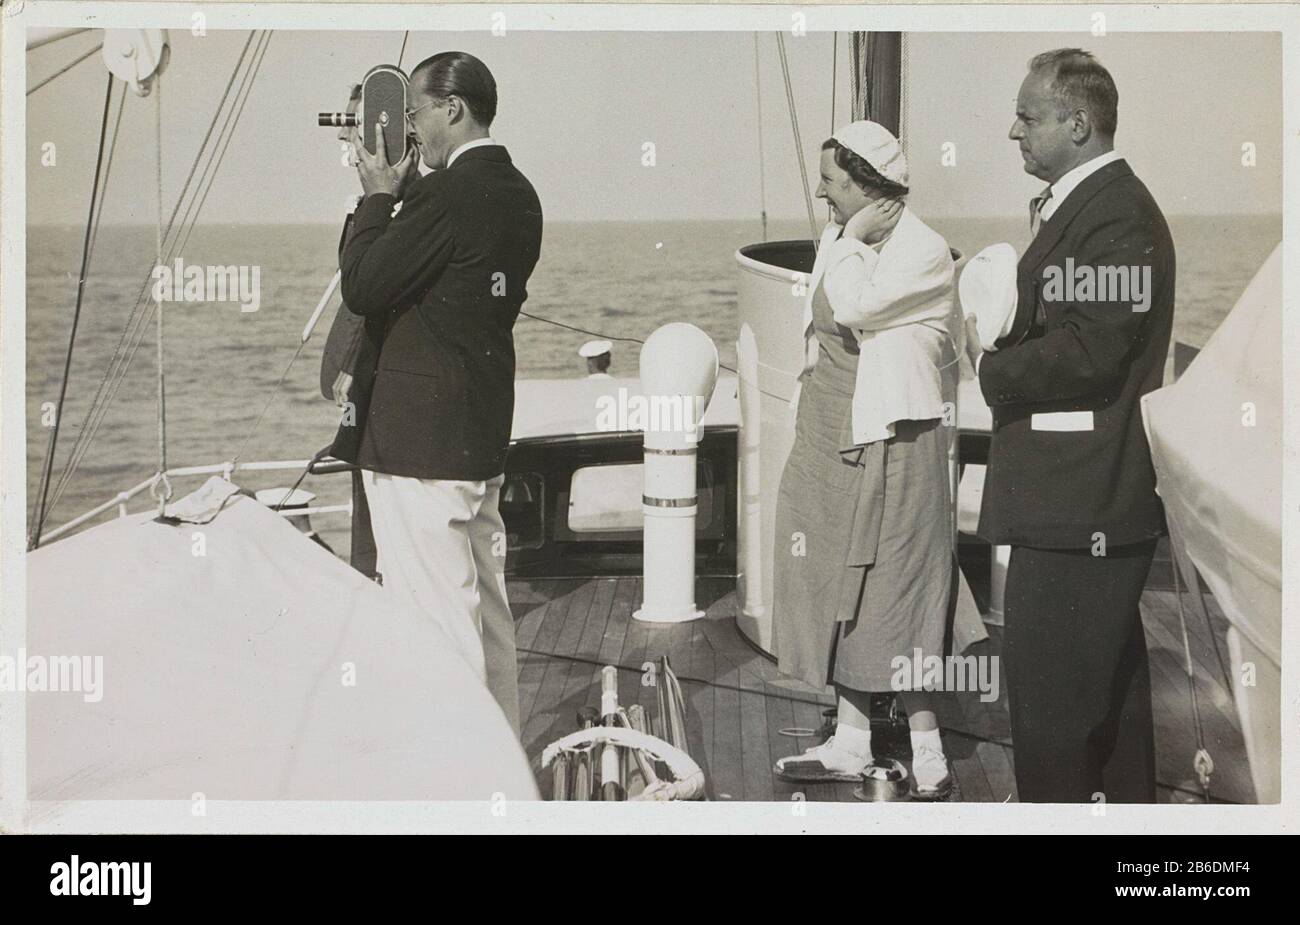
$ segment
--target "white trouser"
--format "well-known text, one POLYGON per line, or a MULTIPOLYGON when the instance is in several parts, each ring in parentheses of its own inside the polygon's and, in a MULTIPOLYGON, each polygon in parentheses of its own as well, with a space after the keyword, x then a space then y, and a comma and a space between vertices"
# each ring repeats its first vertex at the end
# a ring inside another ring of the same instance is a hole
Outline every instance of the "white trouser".
POLYGON ((519 729, 517 662, 513 618, 508 604, 504 574, 506 533, 497 505, 504 474, 485 482, 412 478, 362 470, 377 554, 377 566, 385 589, 401 596, 419 612, 436 621, 459 649, 473 670, 483 679, 518 735, 519 729))

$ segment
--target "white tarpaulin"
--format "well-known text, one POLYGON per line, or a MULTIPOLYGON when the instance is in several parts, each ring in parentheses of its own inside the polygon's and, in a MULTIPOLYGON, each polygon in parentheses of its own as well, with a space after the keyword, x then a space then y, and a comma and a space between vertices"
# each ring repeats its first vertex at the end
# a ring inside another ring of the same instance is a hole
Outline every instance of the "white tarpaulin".
POLYGON ((1235 307, 1177 382, 1147 395, 1143 402, 1144 417, 1171 534, 1204 579, 1230 622, 1229 643, 1234 659, 1234 690, 1260 801, 1277 800, 1280 756, 1282 395, 1281 317, 1282 301, 1280 244, 1254 277, 1235 307), (1253 664, 1255 685, 1242 685, 1242 663, 1253 664))
POLYGON ((237 495, 211 523, 169 526, 142 514, 118 519, 38 550, 28 557, 28 660, 62 656, 103 656, 100 698, 77 692, 28 692, 28 787, 30 800, 189 800, 197 793, 209 800, 448 800, 535 799, 539 795, 524 754, 497 705, 433 620, 394 608, 383 591, 253 499, 237 495))

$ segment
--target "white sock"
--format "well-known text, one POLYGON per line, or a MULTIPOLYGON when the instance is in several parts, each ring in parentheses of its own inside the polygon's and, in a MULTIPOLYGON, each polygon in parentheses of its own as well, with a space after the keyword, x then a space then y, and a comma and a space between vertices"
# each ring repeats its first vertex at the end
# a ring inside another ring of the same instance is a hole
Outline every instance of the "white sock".
POLYGON ((918 750, 918 747, 924 745, 943 754, 943 749, 942 742, 939 730, 937 729, 923 731, 911 730, 910 735, 911 744, 914 752, 918 750))
POLYGON ((869 728, 864 730, 842 723, 837 723, 834 736, 836 748, 846 751, 863 758, 870 760, 872 756, 871 745, 871 733, 869 728))

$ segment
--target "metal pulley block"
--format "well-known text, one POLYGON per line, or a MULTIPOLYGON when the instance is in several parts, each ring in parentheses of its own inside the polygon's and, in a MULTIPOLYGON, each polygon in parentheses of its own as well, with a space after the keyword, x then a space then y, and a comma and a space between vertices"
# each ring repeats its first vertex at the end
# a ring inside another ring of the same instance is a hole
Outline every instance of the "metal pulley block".
POLYGON ((151 29, 138 30, 104 30, 104 39, 101 53, 106 67, 111 74, 127 83, 136 94, 143 97, 151 93, 154 77, 162 73, 168 63, 170 52, 167 30, 151 29))

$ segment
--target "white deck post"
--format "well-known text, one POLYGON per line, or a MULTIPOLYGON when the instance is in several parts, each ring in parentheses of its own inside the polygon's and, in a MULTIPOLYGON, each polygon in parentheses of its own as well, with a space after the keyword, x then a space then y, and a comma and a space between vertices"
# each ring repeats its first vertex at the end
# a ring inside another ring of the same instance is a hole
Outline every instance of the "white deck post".
POLYGON ((716 383, 718 368, 717 348, 705 333, 689 323, 672 323, 658 328, 642 347, 640 362, 645 409, 643 510, 644 518, 643 577, 643 604, 633 617, 647 622, 683 622, 703 617, 694 599, 695 528, 698 505, 696 478, 697 461, 696 448, 702 433, 702 415, 716 383))

